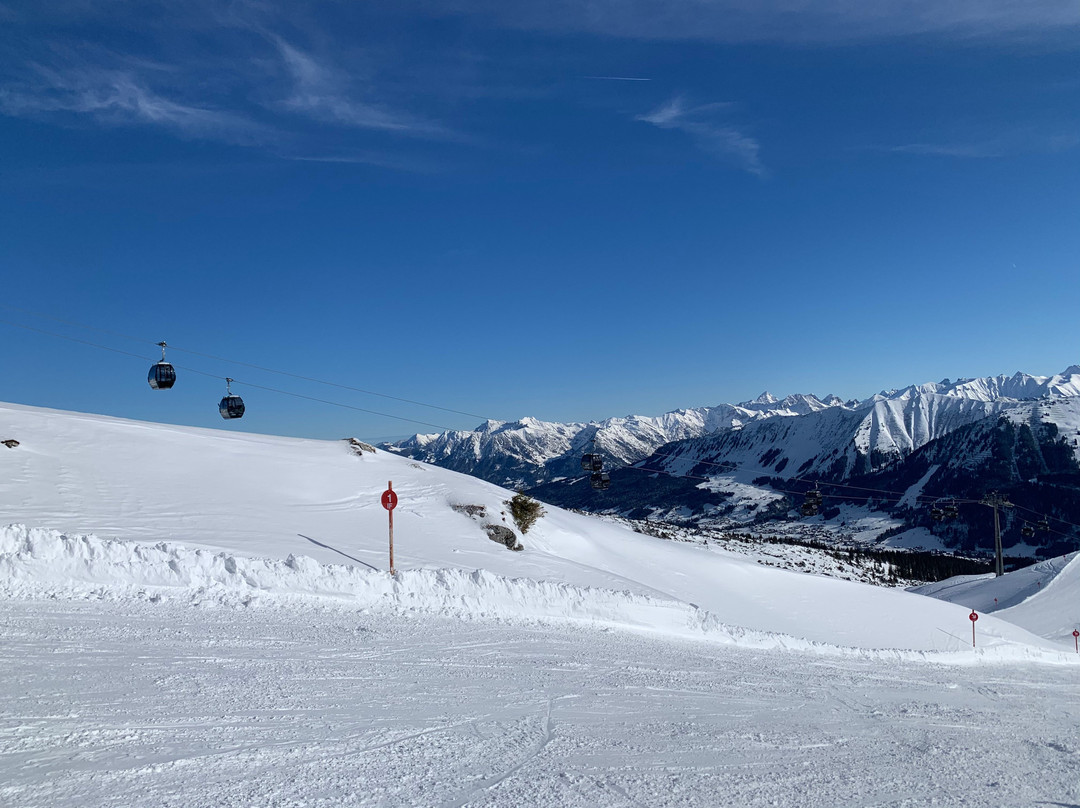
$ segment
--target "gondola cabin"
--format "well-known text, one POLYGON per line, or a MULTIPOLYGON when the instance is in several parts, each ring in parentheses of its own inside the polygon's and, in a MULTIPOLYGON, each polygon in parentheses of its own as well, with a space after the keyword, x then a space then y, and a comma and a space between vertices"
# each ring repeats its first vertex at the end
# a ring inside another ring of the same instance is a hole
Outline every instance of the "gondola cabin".
POLYGON ((591 487, 597 490, 607 490, 610 486, 610 475, 606 472, 597 471, 592 474, 590 478, 591 487))
POLYGON ((169 389, 174 386, 176 379, 176 373, 174 367, 168 362, 162 361, 152 366, 148 374, 148 382, 151 388, 157 390, 169 389))
POLYGON ((241 397, 231 393, 231 378, 227 378, 227 392, 226 396, 222 398, 219 404, 219 411, 222 417, 227 420, 241 418, 245 412, 245 406, 241 397))
POLYGON ((603 458, 601 454, 587 453, 581 458, 581 466, 584 471, 593 472, 600 472, 603 468, 603 458))
POLYGON ((148 382, 151 388, 156 390, 161 389, 169 389, 175 384, 176 378, 176 373, 174 368, 165 358, 165 349, 167 346, 166 342, 156 343, 162 348, 162 356, 161 361, 152 366, 148 374, 148 382))
POLYGON ((237 395, 227 395, 220 400, 219 407, 219 412, 224 419, 234 419, 241 418, 245 412, 245 405, 241 397, 237 395))

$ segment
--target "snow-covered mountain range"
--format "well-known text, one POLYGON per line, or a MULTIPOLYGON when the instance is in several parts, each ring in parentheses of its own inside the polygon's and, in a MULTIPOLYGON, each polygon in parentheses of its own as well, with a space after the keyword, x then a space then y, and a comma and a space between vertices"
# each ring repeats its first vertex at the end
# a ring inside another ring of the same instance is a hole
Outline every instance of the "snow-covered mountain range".
POLYGON ((565 423, 545 422, 529 417, 513 422, 487 421, 474 430, 415 435, 407 440, 381 445, 383 449, 512 487, 529 486, 556 478, 580 474, 579 457, 591 447, 605 455, 612 466, 628 465, 647 457, 660 446, 674 441, 739 429, 750 423, 775 417, 788 417, 853 406, 854 402, 845 403, 835 396, 792 395, 780 400, 768 393, 764 393, 755 400, 735 405, 730 404, 677 410, 657 416, 632 415, 585 423, 565 423))
POLYGON ((920 384, 879 393, 861 401, 843 401, 836 396, 792 395, 781 400, 766 392, 750 402, 678 410, 658 416, 628 416, 596 422, 561 424, 526 418, 513 422, 488 421, 475 430, 425 434, 382 446, 388 450, 505 485, 528 487, 581 473, 577 458, 592 446, 607 457, 609 467, 637 464, 664 446, 672 474, 704 463, 729 464, 777 475, 830 474, 844 477, 881 467, 954 430, 1038 398, 1080 396, 1080 366, 1073 365, 1056 375, 1040 376, 1023 373, 920 384))

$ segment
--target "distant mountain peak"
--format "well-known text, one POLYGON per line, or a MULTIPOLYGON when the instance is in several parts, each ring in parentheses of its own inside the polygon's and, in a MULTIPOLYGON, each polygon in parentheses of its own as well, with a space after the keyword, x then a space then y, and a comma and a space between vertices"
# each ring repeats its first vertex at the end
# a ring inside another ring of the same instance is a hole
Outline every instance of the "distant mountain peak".
POLYGON ((746 403, 754 405, 773 404, 780 402, 778 398, 766 390, 756 398, 746 403))

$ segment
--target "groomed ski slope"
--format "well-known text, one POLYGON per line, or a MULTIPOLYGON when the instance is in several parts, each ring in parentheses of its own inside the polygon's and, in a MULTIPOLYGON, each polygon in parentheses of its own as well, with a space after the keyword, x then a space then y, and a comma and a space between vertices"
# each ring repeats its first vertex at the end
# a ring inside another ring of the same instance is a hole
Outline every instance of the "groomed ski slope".
POLYGON ((243 598, 283 594, 325 596, 375 600, 387 594, 431 613, 442 613, 454 603, 467 603, 469 614, 514 619, 569 618, 685 636, 710 632, 725 642, 941 655, 961 661, 983 658, 1075 662, 1066 645, 987 614, 978 622, 979 648, 971 650, 967 607, 900 591, 765 568, 715 549, 662 541, 584 516, 552 508, 523 539, 525 550, 515 553, 488 539, 478 519, 453 510, 454 505, 483 505, 488 519, 502 525, 508 492, 479 480, 382 453, 354 452, 345 441, 314 441, 160 425, 5 404, 0 407, 0 438, 20 441, 15 449, 0 448, 0 498, 12 522, 37 528, 10 527, 3 534, 4 587, 9 593, 43 591, 77 582, 108 587, 169 586, 197 590, 204 579, 243 598), (395 516, 396 581, 367 567, 387 567, 387 516, 378 499, 390 479, 401 500, 395 516), (162 579, 166 567, 176 578, 162 579))

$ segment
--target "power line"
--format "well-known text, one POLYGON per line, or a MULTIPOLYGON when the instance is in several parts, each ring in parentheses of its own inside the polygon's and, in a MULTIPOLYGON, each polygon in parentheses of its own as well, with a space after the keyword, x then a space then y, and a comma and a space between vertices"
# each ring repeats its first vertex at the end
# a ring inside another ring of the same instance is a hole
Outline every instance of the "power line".
POLYGON ((141 360, 146 360, 145 355, 122 350, 81 339, 53 332, 0 318, 0 323, 66 340, 72 342, 108 351, 125 356, 137 358, 141 360))
MULTIPOLYGON (((387 394, 308 376, 175 346, 169 343, 169 350, 185 353, 204 358, 250 368, 287 377, 392 400, 483 420, 496 420, 483 415, 441 406, 407 398, 387 394)), ((141 344, 160 344, 155 342, 114 331, 100 328, 2 303, 0 307, 79 328, 105 334, 141 344)), ((8 321, 0 321, 39 332, 68 339, 119 353, 124 352, 31 327, 8 321)), ((402 420, 429 425, 425 422, 412 419, 402 418, 402 420)), ((372 411, 356 408, 366 412, 372 411)), ((314 397, 312 400, 322 401, 314 397)), ((399 416, 387 416, 395 418, 399 416)))
MULTIPOLYGON (((169 349, 217 361, 225 362, 287 377, 452 413, 489 420, 486 416, 377 392, 303 375, 169 345, 169 349)), ((453 428, 443 425, 405 417, 348 404, 239 380, 234 378, 235 383, 261 390, 342 408, 452 432, 453 428)), ((0 307, 79 328, 106 334, 141 344, 160 344, 112 330, 99 328, 0 302, 0 307)), ((1 323, 129 357, 145 359, 143 355, 0 318, 1 323)), ((903 499, 908 493, 824 481, 801 477, 792 477, 787 479, 814 485, 846 489, 877 494, 883 499, 903 499)), ((708 465, 734 472, 739 466, 729 461, 720 463, 703 460, 694 460, 678 455, 655 453, 650 456, 686 460, 696 465, 708 465)), ((707 481, 713 478, 677 473, 631 464, 624 467, 648 473, 660 474, 674 478, 707 481)), ((216 379, 226 378, 198 369, 177 365, 180 370, 216 379)), ((988 504, 983 500, 975 500, 946 497, 958 504, 988 504)), ((799 497, 805 493, 785 490, 769 485, 775 492, 799 497)), ((847 495, 842 497, 849 501, 870 502, 874 497, 856 497, 847 495)), ((1080 526, 1054 516, 1054 521, 1080 531, 1080 526)), ((913 499, 935 501, 944 498, 916 495, 913 499)), ((1013 505, 1021 510, 1048 518, 1045 514, 1020 506, 1013 505)), ((1051 533, 1070 538, 1069 534, 1050 529, 1051 533)), ((828 495, 832 498, 842 498, 838 495, 828 495)))
MULTIPOLYGON (((373 410, 339 402, 328 400, 252 383, 233 378, 233 382, 253 388, 298 398, 398 420, 410 423, 433 427, 445 431, 455 431, 451 427, 373 410)), ((53 332, 0 318, 0 322, 5 324, 118 354, 144 360, 145 356, 93 342, 53 332)), ((215 379, 224 379, 225 377, 187 366, 175 365, 180 370, 215 379)))

